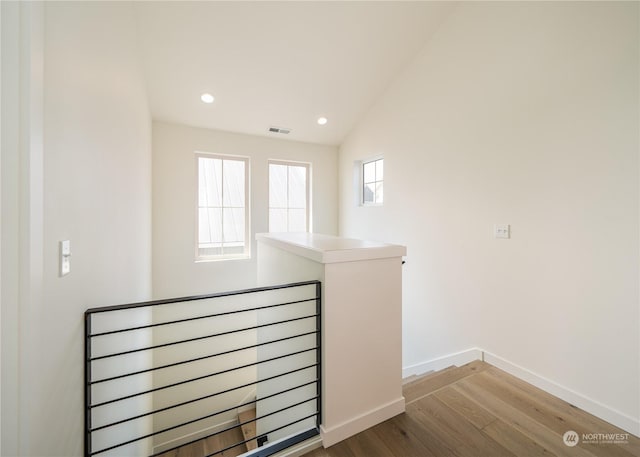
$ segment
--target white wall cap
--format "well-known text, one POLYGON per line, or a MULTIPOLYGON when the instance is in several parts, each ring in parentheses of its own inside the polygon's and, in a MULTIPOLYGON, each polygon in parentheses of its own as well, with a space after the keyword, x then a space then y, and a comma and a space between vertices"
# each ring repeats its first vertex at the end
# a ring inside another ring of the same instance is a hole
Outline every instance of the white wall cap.
POLYGON ((310 259, 323 264, 399 257, 406 256, 406 247, 399 245, 345 238, 313 233, 300 232, 298 233, 261 233, 256 235, 257 241, 267 244, 310 259))

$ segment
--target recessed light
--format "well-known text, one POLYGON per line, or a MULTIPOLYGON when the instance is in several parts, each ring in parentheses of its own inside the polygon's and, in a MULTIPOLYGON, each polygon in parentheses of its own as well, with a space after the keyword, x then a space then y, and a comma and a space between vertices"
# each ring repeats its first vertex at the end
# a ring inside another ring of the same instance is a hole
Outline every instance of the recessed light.
POLYGON ((326 117, 320 117, 317 119, 317 123, 320 125, 324 125, 327 124, 328 120, 326 117))
POLYGON ((207 93, 203 93, 201 96, 201 98, 202 102, 207 103, 213 103, 214 99, 214 98, 211 94, 207 93))

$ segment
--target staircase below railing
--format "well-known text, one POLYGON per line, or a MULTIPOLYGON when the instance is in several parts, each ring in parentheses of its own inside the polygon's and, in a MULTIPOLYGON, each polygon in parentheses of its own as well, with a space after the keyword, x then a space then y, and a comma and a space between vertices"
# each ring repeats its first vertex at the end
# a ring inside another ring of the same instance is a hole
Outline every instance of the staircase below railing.
POLYGON ((320 285, 318 280, 232 292, 90 309, 85 314, 85 456, 165 456, 176 455, 179 448, 201 442, 202 456, 235 455, 255 448, 253 456, 267 456, 318 434, 321 419, 320 312, 321 308, 320 285))

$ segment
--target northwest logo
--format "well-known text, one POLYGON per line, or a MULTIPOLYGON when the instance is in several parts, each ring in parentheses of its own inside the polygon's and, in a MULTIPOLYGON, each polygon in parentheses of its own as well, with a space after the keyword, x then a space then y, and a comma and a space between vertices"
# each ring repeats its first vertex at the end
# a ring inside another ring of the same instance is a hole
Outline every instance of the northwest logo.
POLYGON ((563 441, 566 446, 572 447, 576 446, 579 442, 579 435, 574 431, 570 430, 570 431, 565 432, 563 436, 563 441))

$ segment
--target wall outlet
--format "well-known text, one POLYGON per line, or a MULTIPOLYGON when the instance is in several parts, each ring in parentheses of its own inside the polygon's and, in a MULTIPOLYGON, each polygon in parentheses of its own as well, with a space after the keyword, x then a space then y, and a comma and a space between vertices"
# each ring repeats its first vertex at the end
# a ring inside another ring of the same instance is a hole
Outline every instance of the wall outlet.
POLYGON ((509 239, 510 237, 510 225, 508 224, 498 224, 494 225, 494 238, 499 239, 509 239))

